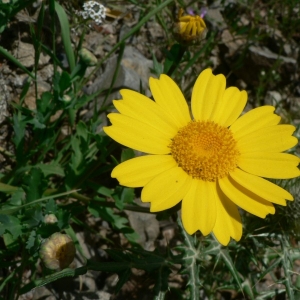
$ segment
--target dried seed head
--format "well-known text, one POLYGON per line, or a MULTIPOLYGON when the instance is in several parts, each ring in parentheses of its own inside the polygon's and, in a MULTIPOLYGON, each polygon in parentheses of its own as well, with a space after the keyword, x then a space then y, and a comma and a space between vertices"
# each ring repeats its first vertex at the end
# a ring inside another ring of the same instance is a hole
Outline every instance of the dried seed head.
POLYGON ((50 236, 48 240, 42 244, 40 251, 40 256, 42 260, 46 267, 53 270, 57 270, 67 268, 71 264, 74 259, 76 251, 74 244, 72 240, 68 235, 59 233, 55 233, 50 236))

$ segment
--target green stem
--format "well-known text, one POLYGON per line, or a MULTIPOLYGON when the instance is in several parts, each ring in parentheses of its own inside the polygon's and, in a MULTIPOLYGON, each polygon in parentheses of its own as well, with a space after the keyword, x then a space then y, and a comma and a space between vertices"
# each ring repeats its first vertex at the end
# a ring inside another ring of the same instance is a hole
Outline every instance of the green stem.
POLYGON ((179 53, 178 51, 176 59, 173 63, 169 70, 168 69, 167 75, 171 77, 174 72, 178 67, 179 66, 182 59, 187 49, 187 46, 186 46, 179 44, 179 53))
POLYGON ((188 250, 189 250, 193 253, 191 255, 190 252, 186 258, 185 256, 185 267, 187 270, 189 274, 189 283, 188 283, 190 291, 190 300, 196 300, 200 299, 199 286, 199 273, 197 261, 197 249, 193 246, 192 236, 189 235, 185 230, 182 223, 181 219, 180 212, 178 212, 178 224, 181 229, 182 234, 184 238, 184 240, 188 250))
POLYGON ((155 296, 154 300, 164 300, 165 298, 166 292, 164 291, 160 291, 158 295, 156 296, 155 296))
MULTIPOLYGON (((136 211, 134 212, 150 213, 150 209, 146 207, 131 205, 125 205, 123 210, 136 211)), ((82 202, 87 203, 88 203, 93 200, 92 198, 82 195, 76 192, 74 194, 73 192, 70 196, 82 202)), ((99 202, 99 205, 106 207, 114 208, 116 207, 114 202, 106 202, 102 201, 104 202, 99 202)))

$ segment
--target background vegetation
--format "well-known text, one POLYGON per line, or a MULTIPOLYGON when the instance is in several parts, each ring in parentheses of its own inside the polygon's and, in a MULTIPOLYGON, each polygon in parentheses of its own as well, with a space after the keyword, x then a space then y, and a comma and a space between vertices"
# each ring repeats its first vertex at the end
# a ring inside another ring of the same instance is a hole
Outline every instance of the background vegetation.
MULTIPOLYGON (((240 243, 232 241, 228 247, 221 247, 212 236, 204 237, 199 234, 191 237, 181 230, 178 216, 179 206, 156 215, 160 229, 151 249, 147 248, 134 228, 129 212, 133 212, 133 219, 149 212, 148 207, 139 205, 140 189, 122 188, 110 175, 112 169, 119 163, 135 156, 133 151, 122 147, 106 136, 101 129, 107 121, 105 116, 112 108, 110 97, 116 91, 115 84, 121 67, 124 51, 130 45, 142 51, 145 59, 154 62, 151 71, 154 77, 167 72, 183 89, 186 99, 190 99, 191 89, 200 71, 211 66, 215 74, 222 73, 228 78, 228 84, 247 90, 249 97, 248 109, 267 104, 274 104, 283 121, 294 124, 299 138, 300 104, 299 71, 300 5, 298 0, 180 1, 165 0, 147 1, 107 1, 103 4, 110 9, 103 25, 96 25, 91 18, 83 19, 75 12, 82 10, 83 1, 65 1, 1 0, 0 5, 0 89, 1 125, 0 160, 0 299, 94 299, 106 296, 112 299, 300 299, 299 204, 299 179, 276 182, 294 194, 295 201, 286 208, 276 207, 276 214, 263 220, 243 213, 244 233, 240 243), (65 269, 48 269, 39 256, 43 243, 55 232, 67 234, 76 246, 75 262, 65 269), (177 44, 172 31, 179 6, 196 14, 207 11, 204 19, 208 28, 206 37, 188 46, 177 44), (28 67, 14 54, 13 47, 16 37, 32 45, 34 50, 34 64, 28 67), (83 45, 92 32, 98 34, 99 38, 110 43, 101 54, 89 57, 82 53, 83 45), (40 92, 39 63, 42 54, 49 57, 48 65, 54 66, 48 89, 40 92), (116 59, 110 82, 87 94, 87 88, 108 68, 112 68, 110 59, 115 55, 116 59), (159 28, 163 38, 148 38, 150 28, 159 28), (12 79, 21 75, 23 80, 15 91, 12 79), (41 296, 37 293, 44 285, 52 296, 41 296), (92 277, 96 286, 91 290, 85 278, 92 277), (165 221, 172 230, 169 238, 163 226, 165 221), (26 26, 18 26, 21 15, 28 18, 22 21, 26 26), (119 34, 125 23, 128 29, 119 34), (117 279, 114 284, 108 282, 113 278, 117 279), (29 106, 29 95, 34 99, 29 106)), ((140 82, 140 92, 146 93, 147 87, 140 82)), ((299 155, 299 149, 295 147, 291 152, 299 155)))

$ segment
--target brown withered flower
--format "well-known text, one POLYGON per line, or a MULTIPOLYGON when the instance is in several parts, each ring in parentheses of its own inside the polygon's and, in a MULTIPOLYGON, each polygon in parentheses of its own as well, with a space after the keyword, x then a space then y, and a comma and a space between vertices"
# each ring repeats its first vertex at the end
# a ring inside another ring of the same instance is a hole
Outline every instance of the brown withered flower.
POLYGON ((46 267, 52 270, 61 270, 68 267, 74 259, 76 251, 74 244, 72 240, 68 235, 59 233, 55 233, 49 237, 48 240, 43 243, 40 250, 40 256, 43 262, 46 267))

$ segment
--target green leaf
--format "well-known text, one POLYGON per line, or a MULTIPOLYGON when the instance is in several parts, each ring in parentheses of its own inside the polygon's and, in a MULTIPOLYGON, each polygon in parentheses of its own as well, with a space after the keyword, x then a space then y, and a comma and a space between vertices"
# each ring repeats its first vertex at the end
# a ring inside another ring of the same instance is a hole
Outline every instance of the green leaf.
POLYGON ((182 57, 184 46, 183 46, 179 44, 174 44, 169 51, 165 50, 166 57, 164 65, 163 72, 165 74, 167 74, 171 68, 171 67, 176 66, 178 66, 182 58, 182 57))
POLYGON ((25 131, 26 123, 24 122, 20 112, 19 112, 18 116, 17 114, 13 115, 13 124, 14 134, 13 139, 12 139, 15 145, 16 149, 16 153, 17 163, 21 165, 25 159, 24 150, 24 143, 25 131))
POLYGON ((24 82, 22 90, 19 97, 20 101, 20 104, 22 104, 28 92, 32 82, 32 78, 31 77, 27 77, 29 78, 24 82))
POLYGON ((222 259, 229 270, 233 276, 236 282, 239 286, 242 291, 242 284, 241 286, 240 276, 237 270, 236 269, 234 264, 229 254, 228 250, 222 249, 219 254, 222 259))
POLYGON ((32 78, 34 79, 35 77, 23 64, 7 51, 7 50, 0 46, 0 55, 4 57, 14 64, 32 78))
POLYGON ((130 188, 116 188, 115 191, 112 196, 115 201, 116 207, 121 210, 123 210, 125 205, 126 204, 130 203, 130 204, 134 202, 135 195, 134 193, 134 189, 130 188))
POLYGON ((107 197, 112 197, 110 196, 114 193, 113 192, 112 190, 107 188, 103 186, 101 186, 98 190, 97 188, 97 193, 98 193, 107 197))
POLYGON ((30 234, 28 239, 26 243, 26 247, 24 247, 28 250, 29 250, 34 247, 36 239, 36 232, 33 230, 30 234))
POLYGON ((87 127, 85 123, 81 121, 80 120, 76 127, 76 132, 79 137, 83 137, 81 138, 85 141, 87 141, 88 137, 88 131, 87 127))
POLYGON ((121 155, 121 162, 123 162, 130 159, 134 158, 135 156, 134 150, 127 148, 128 149, 123 149, 121 155))
POLYGON ((2 214, 9 215, 14 213, 18 211, 22 208, 28 207, 44 201, 47 200, 54 198, 60 198, 78 191, 79 190, 71 190, 69 191, 49 196, 38 199, 29 203, 24 204, 19 206, 15 208, 2 210, 0 212, 2 214))
POLYGON ((13 239, 15 240, 17 237, 21 235, 22 231, 22 226, 20 223, 19 219, 13 216, 4 215, 0 214, 0 224, 1 222, 0 231, 0 236, 7 232, 11 234, 13 239))
POLYGON ((61 166, 61 165, 53 161, 51 163, 47 164, 41 163, 34 166, 36 168, 40 169, 44 176, 46 177, 50 175, 58 175, 62 177, 66 176, 65 175, 64 170, 61 166))
POLYGON ((25 214, 24 220, 22 220, 22 223, 26 225, 29 228, 34 228, 41 224, 42 223, 44 219, 42 212, 41 206, 42 205, 38 204, 34 206, 33 206, 28 209, 26 209, 25 214))
MULTIPOLYGON (((154 288, 154 292, 157 296, 158 295, 162 292, 164 292, 168 290, 168 283, 169 275, 171 272, 171 271, 168 267, 164 266, 155 272, 155 277, 156 279, 154 288)), ((163 299, 165 298, 160 298, 163 299)))
POLYGON ((58 85, 59 87, 59 93, 61 94, 69 88, 71 87, 71 78, 69 74, 65 71, 64 70, 61 74, 58 85))
POLYGON ((35 117, 33 118, 32 119, 27 121, 28 124, 32 124, 33 125, 35 129, 43 129, 47 127, 42 123, 41 124, 40 120, 35 117))
POLYGON ((246 279, 242 284, 243 288, 243 290, 245 293, 245 294, 249 296, 251 300, 254 300, 255 298, 253 289, 250 281, 248 280, 250 279, 246 279))
POLYGON ((69 211, 63 209, 59 209, 57 213, 56 214, 58 220, 57 225, 61 230, 68 227, 69 226, 69 222, 71 217, 71 215, 69 211))
POLYGON ((70 28, 68 19, 67 15, 64 10, 64 9, 59 3, 55 1, 55 10, 57 14, 60 24, 62 39, 66 53, 68 60, 71 72, 74 70, 75 66, 75 58, 71 41, 70 34, 70 28))
POLYGON ((163 73, 163 69, 164 69, 163 65, 157 61, 156 56, 155 57, 154 52, 152 52, 153 65, 153 69, 151 70, 153 74, 154 74, 158 77, 163 73))
POLYGON ((19 238, 17 236, 13 236, 11 233, 7 232, 3 234, 3 240, 6 247, 8 251, 8 252, 12 252, 17 253, 19 251, 20 251, 21 244, 19 238))
MULTIPOLYGON (((256 300, 265 300, 274 299, 274 297, 279 295, 287 293, 285 289, 275 289, 277 290, 268 291, 260 293, 260 295, 258 296, 256 296, 256 300)), ((283 299, 285 299, 284 297, 283 299)))
POLYGON ((131 271, 129 267, 128 269, 127 269, 123 271, 118 273, 119 279, 115 288, 114 294, 115 292, 115 294, 119 293, 119 292, 124 284, 127 282, 131 274, 131 271))
POLYGON ((73 277, 86 274, 87 270, 88 269, 84 266, 76 269, 70 269, 68 268, 56 273, 49 275, 42 279, 35 280, 26 285, 20 289, 20 293, 21 295, 26 293, 38 287, 40 287, 50 283, 58 280, 59 279, 66 277, 73 277))
POLYGON ((121 199, 122 203, 128 204, 128 203, 130 204, 134 202, 135 194, 134 195, 134 190, 133 188, 129 188, 125 187, 124 189, 123 187, 123 191, 121 195, 121 199))
POLYGON ((18 187, 13 186, 3 183, 0 182, 0 192, 9 193, 13 193, 17 191, 18 189, 18 187))
POLYGON ((52 93, 48 92, 44 92, 43 94, 42 92, 41 98, 36 100, 37 107, 37 111, 41 113, 43 115, 45 115, 49 110, 50 105, 53 97, 52 93))
POLYGON ((26 198, 27 202, 29 202, 33 201, 42 197, 43 193, 47 186, 47 182, 44 179, 44 177, 42 171, 38 168, 35 167, 30 170, 29 174, 24 177, 24 183, 25 183, 23 187, 26 193, 26 198))
MULTIPOLYGON (((14 192, 11 196, 11 198, 4 203, 1 207, 1 210, 5 209, 8 209, 20 206, 23 202, 25 199, 25 193, 23 189, 20 188, 14 192)), ((1 211, 0 212, 1 214, 1 211)))
POLYGON ((76 172, 80 165, 83 159, 83 157, 82 153, 80 149, 80 142, 76 137, 72 137, 71 140, 72 149, 74 153, 73 153, 71 161, 72 161, 71 166, 73 170, 77 175, 79 173, 77 172, 76 172))
POLYGON ((45 213, 48 214, 55 214, 57 210, 57 206, 55 201, 53 200, 55 199, 48 199, 50 200, 46 203, 45 208, 45 213))

